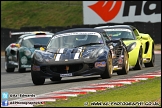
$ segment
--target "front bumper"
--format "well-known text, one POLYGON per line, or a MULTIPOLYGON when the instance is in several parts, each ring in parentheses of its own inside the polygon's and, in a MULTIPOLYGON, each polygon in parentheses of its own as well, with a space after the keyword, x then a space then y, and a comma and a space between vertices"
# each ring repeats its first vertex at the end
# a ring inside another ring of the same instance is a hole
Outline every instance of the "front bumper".
POLYGON ((69 61, 64 62, 66 61, 63 62, 63 61, 52 62, 45 64, 46 63, 38 65, 38 63, 32 64, 31 68, 32 72, 32 74, 37 74, 37 76, 46 78, 51 77, 49 78, 54 77, 64 77, 79 76, 83 76, 98 75, 103 74, 103 73, 105 70, 106 64, 106 60, 97 61, 93 60, 89 61, 89 60, 73 60, 69 61), (96 61, 98 63, 100 63, 100 65, 96 65, 96 61))

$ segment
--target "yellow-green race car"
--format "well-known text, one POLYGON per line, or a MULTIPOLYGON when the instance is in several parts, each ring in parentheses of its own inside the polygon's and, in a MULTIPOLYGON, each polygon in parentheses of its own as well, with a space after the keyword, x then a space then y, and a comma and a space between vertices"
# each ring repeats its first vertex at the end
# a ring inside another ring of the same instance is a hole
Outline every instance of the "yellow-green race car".
POLYGON ((134 26, 128 25, 115 25, 111 26, 106 26, 94 27, 97 29, 101 29, 101 28, 106 31, 109 37, 111 37, 111 39, 115 39, 119 38, 123 40, 123 41, 127 47, 127 48, 129 55, 129 62, 130 68, 134 69, 135 70, 141 70, 144 64, 145 67, 154 67, 155 58, 154 51, 154 41, 149 34, 140 33, 134 26))

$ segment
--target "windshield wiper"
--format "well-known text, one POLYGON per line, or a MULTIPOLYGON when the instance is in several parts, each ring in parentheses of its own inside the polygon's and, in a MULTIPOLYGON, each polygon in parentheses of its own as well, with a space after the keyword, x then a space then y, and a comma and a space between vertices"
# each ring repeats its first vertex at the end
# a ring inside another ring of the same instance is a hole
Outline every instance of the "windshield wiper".
POLYGON ((100 44, 104 44, 102 43, 86 43, 88 44, 83 44, 75 47, 75 48, 78 47, 91 45, 100 44))

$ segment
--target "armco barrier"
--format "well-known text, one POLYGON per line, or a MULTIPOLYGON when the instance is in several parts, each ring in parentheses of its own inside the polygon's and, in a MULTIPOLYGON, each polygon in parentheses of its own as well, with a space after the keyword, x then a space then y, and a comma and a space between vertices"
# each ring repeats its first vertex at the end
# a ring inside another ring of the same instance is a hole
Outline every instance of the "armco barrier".
POLYGON ((16 32, 20 31, 18 32, 33 31, 49 31, 53 33, 59 32, 60 31, 69 29, 74 28, 93 28, 98 26, 102 26, 109 25, 109 26, 114 25, 123 25, 121 24, 127 25, 131 25, 136 27, 139 31, 143 33, 147 33, 150 34, 150 35, 153 39, 156 45, 157 44, 161 44, 161 22, 154 23, 148 22, 149 23, 141 22, 127 22, 123 23, 109 23, 101 24, 85 25, 74 25, 65 27, 55 26, 48 26, 44 28, 40 27, 41 26, 26 27, 22 27, 19 29, 3 28, 1 28, 1 51, 4 51, 7 46, 11 43, 15 42, 16 41, 18 37, 15 36, 11 38, 10 39, 9 34, 10 30, 12 32, 16 32))

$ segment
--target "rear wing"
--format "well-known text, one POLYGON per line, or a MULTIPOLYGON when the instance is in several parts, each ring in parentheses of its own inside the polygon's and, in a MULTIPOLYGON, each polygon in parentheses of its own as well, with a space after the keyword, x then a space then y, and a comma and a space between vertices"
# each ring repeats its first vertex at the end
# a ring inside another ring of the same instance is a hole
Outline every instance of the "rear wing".
POLYGON ((27 32, 11 32, 10 30, 9 35, 10 39, 13 35, 18 36, 25 34, 34 34, 47 33, 52 33, 48 31, 39 31, 27 32))

